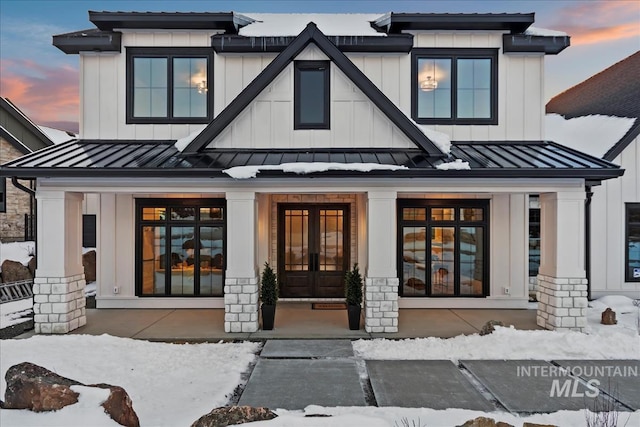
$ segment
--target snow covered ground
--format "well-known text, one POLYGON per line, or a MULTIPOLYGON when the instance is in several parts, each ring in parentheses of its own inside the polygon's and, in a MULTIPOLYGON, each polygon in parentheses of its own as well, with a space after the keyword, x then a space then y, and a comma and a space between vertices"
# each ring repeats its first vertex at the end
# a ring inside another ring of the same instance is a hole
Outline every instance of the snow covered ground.
MULTIPOLYGON (((69 335, 65 336, 37 336, 27 339, 2 341, 0 348, 0 373, 2 377, 10 366, 25 361, 36 363, 64 376, 89 384, 103 382, 122 386, 129 392, 142 426, 167 426, 188 425, 215 407, 225 405, 255 356, 259 345, 254 343, 178 344, 156 343, 108 336, 69 335)), ((478 335, 460 336, 448 339, 432 338, 410 339, 397 341, 381 339, 355 341, 353 345, 357 356, 368 359, 483 359, 640 359, 640 337, 638 333, 638 308, 626 297, 607 297, 592 303, 595 307, 589 309, 589 333, 538 331, 520 331, 509 328, 497 328, 493 334, 482 337, 478 335), (619 323, 614 326, 598 325, 603 305, 615 307, 619 323)), ((279 417, 274 420, 254 424, 269 426, 370 426, 401 426, 404 419, 412 426, 454 426, 479 416, 486 416, 518 426, 525 422, 547 423, 564 426, 585 426, 585 411, 565 411, 521 417, 506 413, 484 413, 459 409, 442 411, 420 408, 404 408, 350 407, 330 408, 310 406, 303 411, 277 410, 279 417), (332 418, 304 418, 304 414, 331 414, 332 418)), ((118 426, 97 406, 107 395, 91 389, 79 388, 81 402, 53 413, 35 413, 25 410, 0 410, 0 426, 118 426)), ((620 414, 620 425, 640 425, 640 412, 620 414)), ((6 384, 4 378, 0 384, 0 393, 4 393, 6 384)))

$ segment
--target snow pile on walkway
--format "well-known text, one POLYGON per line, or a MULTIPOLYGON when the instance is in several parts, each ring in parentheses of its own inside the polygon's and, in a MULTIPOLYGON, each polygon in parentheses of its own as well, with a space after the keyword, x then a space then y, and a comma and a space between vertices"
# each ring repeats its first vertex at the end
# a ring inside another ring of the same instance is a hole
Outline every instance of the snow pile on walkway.
MULTIPOLYGON (((197 344, 177 344, 157 343, 109 336, 67 335, 63 336, 37 336, 21 340, 3 340, 0 346, 0 395, 4 396, 6 385, 4 374, 10 366, 26 361, 40 365, 61 375, 87 384, 104 383, 121 386, 129 393, 142 426, 171 426, 188 425, 212 409, 226 404, 237 385, 241 383, 241 375, 255 359, 259 344, 255 343, 197 344)), ((82 415, 83 406, 73 405, 56 413, 35 413, 28 411, 0 410, 0 426, 48 425, 82 426, 108 425, 119 425, 115 423, 103 423, 99 416, 102 408, 95 406, 97 416, 82 415)))

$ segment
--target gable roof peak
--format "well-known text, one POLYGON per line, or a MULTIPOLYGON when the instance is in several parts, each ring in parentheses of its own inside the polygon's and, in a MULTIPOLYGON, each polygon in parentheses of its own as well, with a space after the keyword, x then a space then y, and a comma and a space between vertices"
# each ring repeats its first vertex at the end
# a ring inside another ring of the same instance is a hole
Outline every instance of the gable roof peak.
POLYGON ((305 28, 274 60, 270 62, 256 78, 246 86, 238 96, 197 136, 185 148, 183 153, 192 154, 204 150, 210 142, 229 126, 232 122, 294 59, 304 49, 312 42, 351 80, 388 119, 417 146, 430 156, 443 157, 447 155, 408 117, 394 104, 384 94, 347 56, 336 47, 313 22, 309 22, 305 28))

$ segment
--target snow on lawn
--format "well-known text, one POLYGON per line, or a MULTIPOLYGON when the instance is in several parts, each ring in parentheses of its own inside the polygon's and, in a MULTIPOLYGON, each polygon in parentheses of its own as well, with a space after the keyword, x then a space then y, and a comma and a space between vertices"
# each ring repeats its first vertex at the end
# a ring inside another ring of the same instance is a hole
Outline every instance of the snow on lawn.
POLYGON ((30 320, 32 318, 24 318, 32 313, 33 301, 31 298, 15 301, 0 304, 0 329, 1 329, 30 320))
POLYGON ((31 241, 22 242, 2 243, 0 240, 0 266, 5 260, 9 260, 19 262, 26 266, 30 260, 35 254, 35 242, 31 241))
POLYGON ((478 334, 464 335, 446 339, 431 337, 395 341, 383 339, 353 341, 355 354, 365 359, 392 360, 440 360, 447 359, 456 362, 461 359, 489 359, 508 360, 527 359, 531 360, 586 359, 640 359, 640 309, 634 306, 630 298, 622 296, 607 296, 591 302, 587 314, 588 325, 585 333, 571 331, 523 330, 497 326, 493 334, 482 336, 478 334), (617 313, 618 325, 600 325, 601 312, 609 306, 617 313))
MULTIPOLYGON (((461 425, 467 421, 479 417, 488 417, 520 427, 524 422, 565 426, 585 426, 586 411, 560 411, 548 414, 537 414, 526 416, 519 416, 504 412, 495 412, 489 413, 460 409, 435 410, 424 408, 372 407, 348 407, 328 408, 311 405, 303 411, 290 411, 280 410, 276 411, 279 417, 269 421, 250 423, 251 426, 280 427, 348 427, 358 426, 377 427, 399 427, 405 425, 413 427, 438 426, 452 426, 461 425), (331 417, 303 417, 309 414, 320 414, 331 415, 331 417)), ((619 414, 619 425, 635 426, 640 424, 640 410, 633 413, 624 412, 619 414)))
MULTIPOLYGON (((260 346, 256 343, 180 344, 157 343, 109 336, 65 335, 61 336, 35 336, 28 339, 2 341, 0 347, 0 371, 2 375, 0 386, 0 395, 4 395, 6 385, 4 374, 10 366, 26 361, 40 365, 58 374, 87 384, 104 383, 122 386, 128 393, 143 426, 171 426, 188 425, 213 408, 225 405, 241 380, 241 374, 247 370, 260 346)), ((24 410, 0 410, 0 426, 55 425, 49 422, 49 415, 56 419, 56 414, 43 415, 24 410)), ((68 416, 62 419, 58 425, 106 425, 94 418, 68 416)), ((71 413, 82 409, 70 408, 71 413)))

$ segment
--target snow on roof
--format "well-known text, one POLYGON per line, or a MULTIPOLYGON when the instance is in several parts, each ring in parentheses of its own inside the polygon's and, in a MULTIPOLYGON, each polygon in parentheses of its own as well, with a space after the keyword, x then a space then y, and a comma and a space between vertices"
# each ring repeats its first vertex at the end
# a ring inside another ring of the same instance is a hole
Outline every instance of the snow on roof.
POLYGON ((239 29, 239 35, 251 37, 297 36, 304 29, 309 22, 314 22, 323 33, 328 36, 387 36, 371 27, 371 23, 379 18, 381 14, 277 14, 255 13, 242 13, 246 16, 257 21, 239 29))
POLYGON ((346 163, 314 162, 310 163, 304 162, 296 162, 292 163, 285 163, 277 165, 243 166, 233 167, 222 171, 234 179, 242 179, 255 178, 258 173, 262 170, 280 170, 286 173, 304 174, 334 170, 353 171, 368 172, 374 170, 392 170, 409 169, 405 166, 389 165, 373 163, 346 163))
POLYGON ((407 117, 419 130, 445 154, 449 154, 451 150, 451 143, 450 136, 442 132, 436 131, 426 126, 416 123, 412 118, 407 115, 407 117))
POLYGON ((531 26, 524 32, 525 35, 538 36, 546 36, 561 37, 565 37, 569 35, 565 32, 553 30, 535 27, 531 26))
POLYGON ((77 135, 70 132, 44 126, 38 125, 38 128, 55 144, 60 144, 69 141, 73 139, 77 139, 77 135))
POLYGON ((440 164, 436 165, 436 169, 443 170, 469 170, 471 169, 469 163, 460 159, 455 159, 454 161, 440 164))
POLYGON ((547 114, 545 118, 546 138, 547 139, 577 150, 600 158, 626 134, 633 125, 636 119, 599 115, 582 116, 566 120, 563 116, 556 114, 547 114))
POLYGON ((192 142, 195 137, 201 133, 204 128, 204 126, 200 126, 199 128, 191 133, 185 137, 178 139, 174 144, 175 148, 180 152, 181 152, 192 142))

